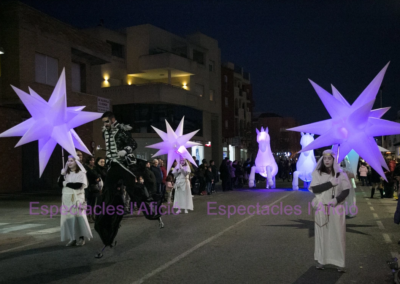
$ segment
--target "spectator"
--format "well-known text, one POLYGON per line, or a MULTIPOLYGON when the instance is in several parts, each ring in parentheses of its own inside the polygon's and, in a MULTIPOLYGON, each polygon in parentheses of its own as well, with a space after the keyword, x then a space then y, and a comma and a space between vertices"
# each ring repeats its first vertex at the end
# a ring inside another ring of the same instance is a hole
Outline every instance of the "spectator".
POLYGON ((159 163, 157 159, 154 159, 150 168, 150 169, 153 173, 155 177, 156 181, 156 192, 157 194, 161 194, 162 175, 161 169, 158 167, 158 163, 159 163))
POLYGON ((359 169, 360 177, 362 182, 362 186, 364 186, 364 183, 366 187, 368 184, 367 176, 368 172, 368 168, 367 168, 365 163, 362 163, 359 169))
POLYGON ((214 182, 212 185, 212 190, 210 191, 214 192, 216 191, 215 188, 215 184, 219 182, 219 176, 217 168, 216 168, 214 160, 210 160, 210 167, 212 170, 212 171, 214 182))
POLYGON ((212 191, 212 184, 214 183, 214 179, 211 167, 208 167, 205 172, 205 179, 206 183, 207 195, 211 195, 212 191))
POLYGON ((166 184, 165 186, 167 175, 167 171, 165 167, 164 166, 164 161, 161 159, 159 159, 159 167, 162 173, 163 179, 162 177, 161 192, 162 202, 166 202, 165 196, 166 190, 166 184))

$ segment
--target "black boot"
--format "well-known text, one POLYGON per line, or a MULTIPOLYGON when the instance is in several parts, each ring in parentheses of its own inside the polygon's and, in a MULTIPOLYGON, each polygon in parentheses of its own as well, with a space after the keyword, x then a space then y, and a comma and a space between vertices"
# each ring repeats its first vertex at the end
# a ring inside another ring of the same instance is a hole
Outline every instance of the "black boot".
POLYGON ((382 200, 384 198, 383 193, 383 189, 379 188, 379 189, 381 196, 382 200))
POLYGON ((371 189, 371 198, 372 200, 375 190, 375 189, 373 186, 371 189))

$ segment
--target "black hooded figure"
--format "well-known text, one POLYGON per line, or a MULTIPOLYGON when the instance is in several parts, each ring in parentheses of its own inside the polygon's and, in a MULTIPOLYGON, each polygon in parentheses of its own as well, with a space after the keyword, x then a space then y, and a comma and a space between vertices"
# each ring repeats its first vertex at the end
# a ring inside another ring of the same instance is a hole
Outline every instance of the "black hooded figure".
POLYGON ((130 131, 132 128, 128 125, 120 124, 116 121, 113 112, 107 112, 102 115, 102 120, 104 124, 103 131, 103 135, 106 145, 106 153, 108 170, 105 184, 98 205, 102 207, 93 212, 96 216, 95 225, 95 229, 98 233, 104 245, 103 250, 94 257, 100 258, 104 255, 102 253, 107 246, 112 247, 116 245, 115 238, 121 225, 120 224, 123 217, 124 205, 123 192, 125 189, 132 202, 139 206, 144 205, 147 211, 143 211, 146 219, 153 220, 158 220, 160 229, 164 227, 160 213, 151 211, 149 203, 156 202, 156 208, 160 208, 161 200, 158 195, 149 196, 147 190, 144 185, 136 182, 136 174, 140 174, 145 169, 145 161, 136 159, 133 152, 137 147, 136 141, 132 137, 130 131))

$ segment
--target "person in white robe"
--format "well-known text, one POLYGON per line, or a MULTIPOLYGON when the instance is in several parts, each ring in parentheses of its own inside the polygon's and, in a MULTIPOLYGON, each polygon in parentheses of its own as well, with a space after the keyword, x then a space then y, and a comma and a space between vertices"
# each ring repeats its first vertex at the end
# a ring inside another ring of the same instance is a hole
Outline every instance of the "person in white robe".
POLYGON ((309 189, 315 194, 312 204, 315 211, 315 246, 314 257, 317 262, 316 268, 322 270, 326 264, 330 264, 336 266, 339 272, 345 272, 345 256, 346 210, 343 204, 350 191, 351 185, 346 174, 342 172, 337 162, 335 153, 330 150, 325 150, 312 174, 312 182, 309 189))
POLYGON ((85 243, 85 237, 89 240, 93 238, 86 214, 85 189, 88 185, 86 174, 86 170, 80 162, 72 156, 69 156, 65 168, 61 171, 61 175, 59 179, 59 184, 62 188, 61 226, 61 241, 69 240, 66 246, 83 246, 85 243))
POLYGON ((174 187, 175 189, 175 195, 173 208, 178 208, 177 214, 181 213, 181 210, 185 210, 185 213, 188 213, 188 210, 193 210, 193 199, 190 186, 190 175, 191 171, 190 167, 188 163, 185 159, 181 158, 180 163, 174 168, 172 172, 176 180, 174 187))

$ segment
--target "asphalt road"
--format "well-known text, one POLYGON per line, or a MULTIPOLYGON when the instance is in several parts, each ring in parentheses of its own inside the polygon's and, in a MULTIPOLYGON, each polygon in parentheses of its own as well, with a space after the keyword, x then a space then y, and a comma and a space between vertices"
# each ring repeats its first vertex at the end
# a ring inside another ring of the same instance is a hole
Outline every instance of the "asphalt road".
POLYGON ((66 242, 60 242, 59 222, 60 216, 29 215, 29 202, 37 202, 41 205, 60 205, 60 195, 0 195, 0 283, 188 283, 393 283, 392 273, 385 262, 399 252, 400 228, 392 222, 396 202, 390 199, 379 199, 379 191, 374 200, 369 198, 369 187, 360 187, 356 189, 358 216, 347 220, 346 249, 346 274, 341 274, 332 268, 322 271, 316 270, 313 258, 314 248, 314 226, 312 213, 307 210, 313 195, 307 191, 293 191, 283 187, 289 187, 288 183, 278 183, 279 189, 237 189, 231 192, 218 192, 210 196, 194 196, 194 210, 186 214, 164 216, 165 229, 159 229, 157 221, 149 221, 137 213, 124 219, 117 238, 118 244, 115 248, 106 250, 102 259, 93 258, 102 246, 97 233, 93 230, 94 239, 87 241, 84 247, 65 247, 66 242), (238 213, 221 215, 220 206, 230 206, 230 213, 241 205, 246 209, 238 213), (269 216, 266 209, 265 205, 269 205, 269 216))

